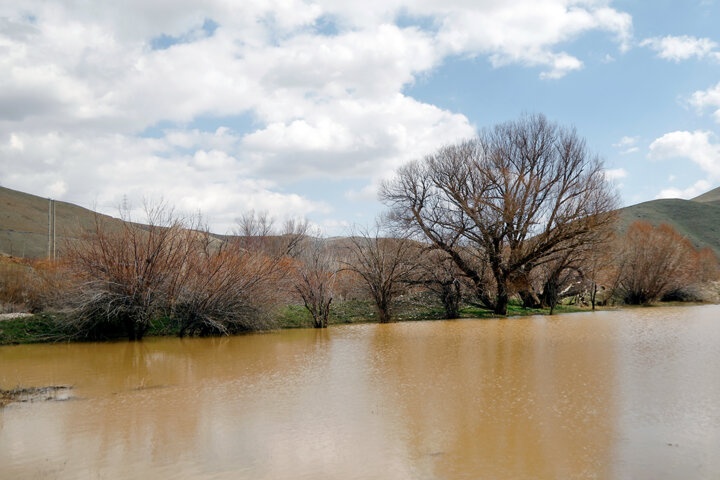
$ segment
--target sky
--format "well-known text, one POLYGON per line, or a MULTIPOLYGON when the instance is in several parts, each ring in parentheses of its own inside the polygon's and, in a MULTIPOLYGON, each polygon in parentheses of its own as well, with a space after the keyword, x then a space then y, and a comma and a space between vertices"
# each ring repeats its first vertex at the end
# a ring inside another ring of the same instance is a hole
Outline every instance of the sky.
POLYGON ((538 112, 563 126, 574 127, 601 158, 625 205, 661 198, 691 198, 720 184, 720 0, 683 1, 459 0, 366 0, 359 2, 284 0, 128 0, 121 2, 66 0, 0 0, 0 185, 114 214, 122 203, 129 204, 138 216, 143 202, 167 201, 183 213, 201 212, 214 232, 231 232, 238 217, 251 210, 267 212, 277 218, 306 218, 328 235, 344 234, 353 224, 369 225, 384 207, 376 198, 377 186, 405 162, 418 159, 444 145, 470 137, 480 129, 538 112))

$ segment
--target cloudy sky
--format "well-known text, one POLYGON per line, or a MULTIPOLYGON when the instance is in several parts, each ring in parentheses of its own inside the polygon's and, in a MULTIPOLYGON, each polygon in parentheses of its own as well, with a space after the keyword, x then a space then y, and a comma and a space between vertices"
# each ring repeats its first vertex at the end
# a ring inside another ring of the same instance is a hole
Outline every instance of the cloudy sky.
POLYGON ((230 230, 238 216, 249 209, 266 210, 278 217, 305 216, 333 235, 352 223, 369 223, 382 208, 375 198, 375 186, 399 165, 492 124, 516 118, 523 113, 542 113, 564 125, 575 125, 592 150, 603 157, 626 205, 661 197, 690 198, 720 183, 720 1, 422 0, 366 0, 358 2, 283 0, 126 0, 121 2, 68 0, 0 1, 0 185, 113 213, 125 197, 133 205, 162 197, 186 212, 201 209, 217 232, 230 230))

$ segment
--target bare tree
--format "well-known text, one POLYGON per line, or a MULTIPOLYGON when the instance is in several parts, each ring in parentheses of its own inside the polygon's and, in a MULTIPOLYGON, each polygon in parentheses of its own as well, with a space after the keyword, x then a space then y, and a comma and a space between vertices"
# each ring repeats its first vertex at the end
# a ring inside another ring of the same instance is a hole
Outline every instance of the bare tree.
POLYGON ((584 292, 594 312, 596 305, 605 303, 610 299, 611 293, 614 289, 614 283, 617 278, 617 267, 613 258, 615 254, 614 249, 617 244, 615 239, 608 244, 585 250, 581 264, 581 279, 584 292))
POLYGON ((693 247, 689 240, 681 235, 669 225, 665 224, 655 227, 645 221, 635 221, 620 240, 618 259, 618 278, 616 284, 616 291, 627 304, 644 304, 661 299, 664 295, 684 288, 696 283, 710 280, 706 276, 707 272, 717 271, 717 259, 709 250, 699 251, 693 247))
POLYGON ((405 238, 384 238, 381 234, 381 229, 378 224, 373 231, 363 230, 353 233, 348 242, 347 258, 344 262, 344 267, 358 275, 362 280, 363 285, 375 304, 380 323, 390 323, 392 315, 392 300, 403 292, 406 287, 406 283, 416 266, 414 255, 416 249, 412 242, 405 238))
POLYGON ((559 253, 553 258, 536 267, 534 273, 540 281, 542 285, 540 289, 539 305, 550 309, 551 316, 562 298, 580 293, 581 279, 582 275, 581 266, 583 258, 580 251, 575 250, 567 250, 559 253))
POLYGON ((417 260, 417 267, 414 273, 407 282, 411 285, 418 285, 422 286, 432 293, 435 298, 439 299, 442 305, 447 319, 459 318, 461 303, 462 303, 465 279, 451 258, 443 252, 436 249, 428 248, 423 249, 417 248, 421 253, 417 260))
POLYGON ((253 251, 261 251, 268 255, 277 257, 285 255, 293 256, 298 254, 303 240, 307 235, 310 227, 307 220, 288 219, 277 228, 277 220, 266 212, 256 212, 252 210, 237 218, 237 226, 234 233, 237 240, 243 248, 253 251))
POLYGON ((600 159, 589 154, 584 142, 573 129, 563 128, 546 120, 542 114, 499 125, 467 141, 442 148, 433 154, 400 168, 395 179, 385 183, 381 190, 381 198, 392 210, 392 217, 398 226, 427 239, 450 256, 462 272, 473 282, 476 294, 483 304, 500 314, 506 314, 508 300, 516 284, 534 268, 550 260, 559 252, 577 247, 591 240, 599 230, 608 228, 614 219, 615 195, 605 176, 600 159), (489 287, 477 265, 488 265, 494 279, 494 293, 489 287), (462 252, 473 251, 479 261, 471 263, 462 252))
POLYGON ((296 279, 293 287, 302 300, 305 307, 312 317, 314 328, 326 328, 334 295, 334 288, 339 266, 337 258, 327 247, 326 242, 320 238, 310 238, 298 259, 295 267, 296 279))

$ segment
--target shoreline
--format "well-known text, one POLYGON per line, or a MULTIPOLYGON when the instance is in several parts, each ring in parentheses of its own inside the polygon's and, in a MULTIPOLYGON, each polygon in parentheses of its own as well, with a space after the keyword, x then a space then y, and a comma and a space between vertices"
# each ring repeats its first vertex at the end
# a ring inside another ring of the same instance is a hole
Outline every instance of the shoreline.
MULTIPOLYGON (((100 339, 85 339, 74 336, 69 331, 64 331, 57 319, 67 314, 60 312, 49 312, 38 314, 14 314, 9 318, 0 319, 0 346, 20 345, 25 344, 105 342, 130 341, 123 337, 100 339)), ((458 319, 446 319, 436 313, 425 312, 419 314, 411 312, 399 312, 392 323, 466 319, 489 320, 509 319, 540 315, 550 316, 549 309, 524 309, 515 305, 506 316, 497 315, 490 311, 470 306, 464 306, 458 319)), ((252 333, 263 333, 289 329, 313 328, 300 306, 287 306, 276 318, 277 324, 274 328, 238 333, 230 336, 252 333)), ((627 309, 713 305, 713 302, 682 302, 675 301, 655 303, 646 305, 620 305, 596 307, 595 311, 613 311, 627 309)), ((358 315, 352 316, 337 314, 332 317, 329 326, 376 323, 380 323, 371 315, 358 315)), ((178 337, 177 330, 173 330, 170 319, 156 321, 154 327, 144 338, 178 337)), ((573 313, 593 312, 592 308, 579 307, 572 305, 557 306, 552 316, 573 313)), ((221 337, 227 335, 212 335, 209 337, 221 337)))

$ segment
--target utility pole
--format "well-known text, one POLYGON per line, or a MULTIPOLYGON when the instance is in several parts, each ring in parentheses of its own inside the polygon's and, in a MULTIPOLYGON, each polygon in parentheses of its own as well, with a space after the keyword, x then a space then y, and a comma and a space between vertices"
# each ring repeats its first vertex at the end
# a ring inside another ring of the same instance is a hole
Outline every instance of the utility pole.
POLYGON ((52 246, 52 199, 48 198, 48 250, 47 252, 48 260, 51 260, 52 246))
POLYGON ((56 226, 55 217, 55 200, 48 198, 48 254, 48 260, 56 260, 56 239, 55 224, 56 226))
POLYGON ((53 223, 52 227, 53 233, 53 240, 52 238, 53 246, 53 261, 56 261, 57 257, 56 256, 56 210, 55 212, 56 203, 54 199, 52 202, 52 213, 53 223))

